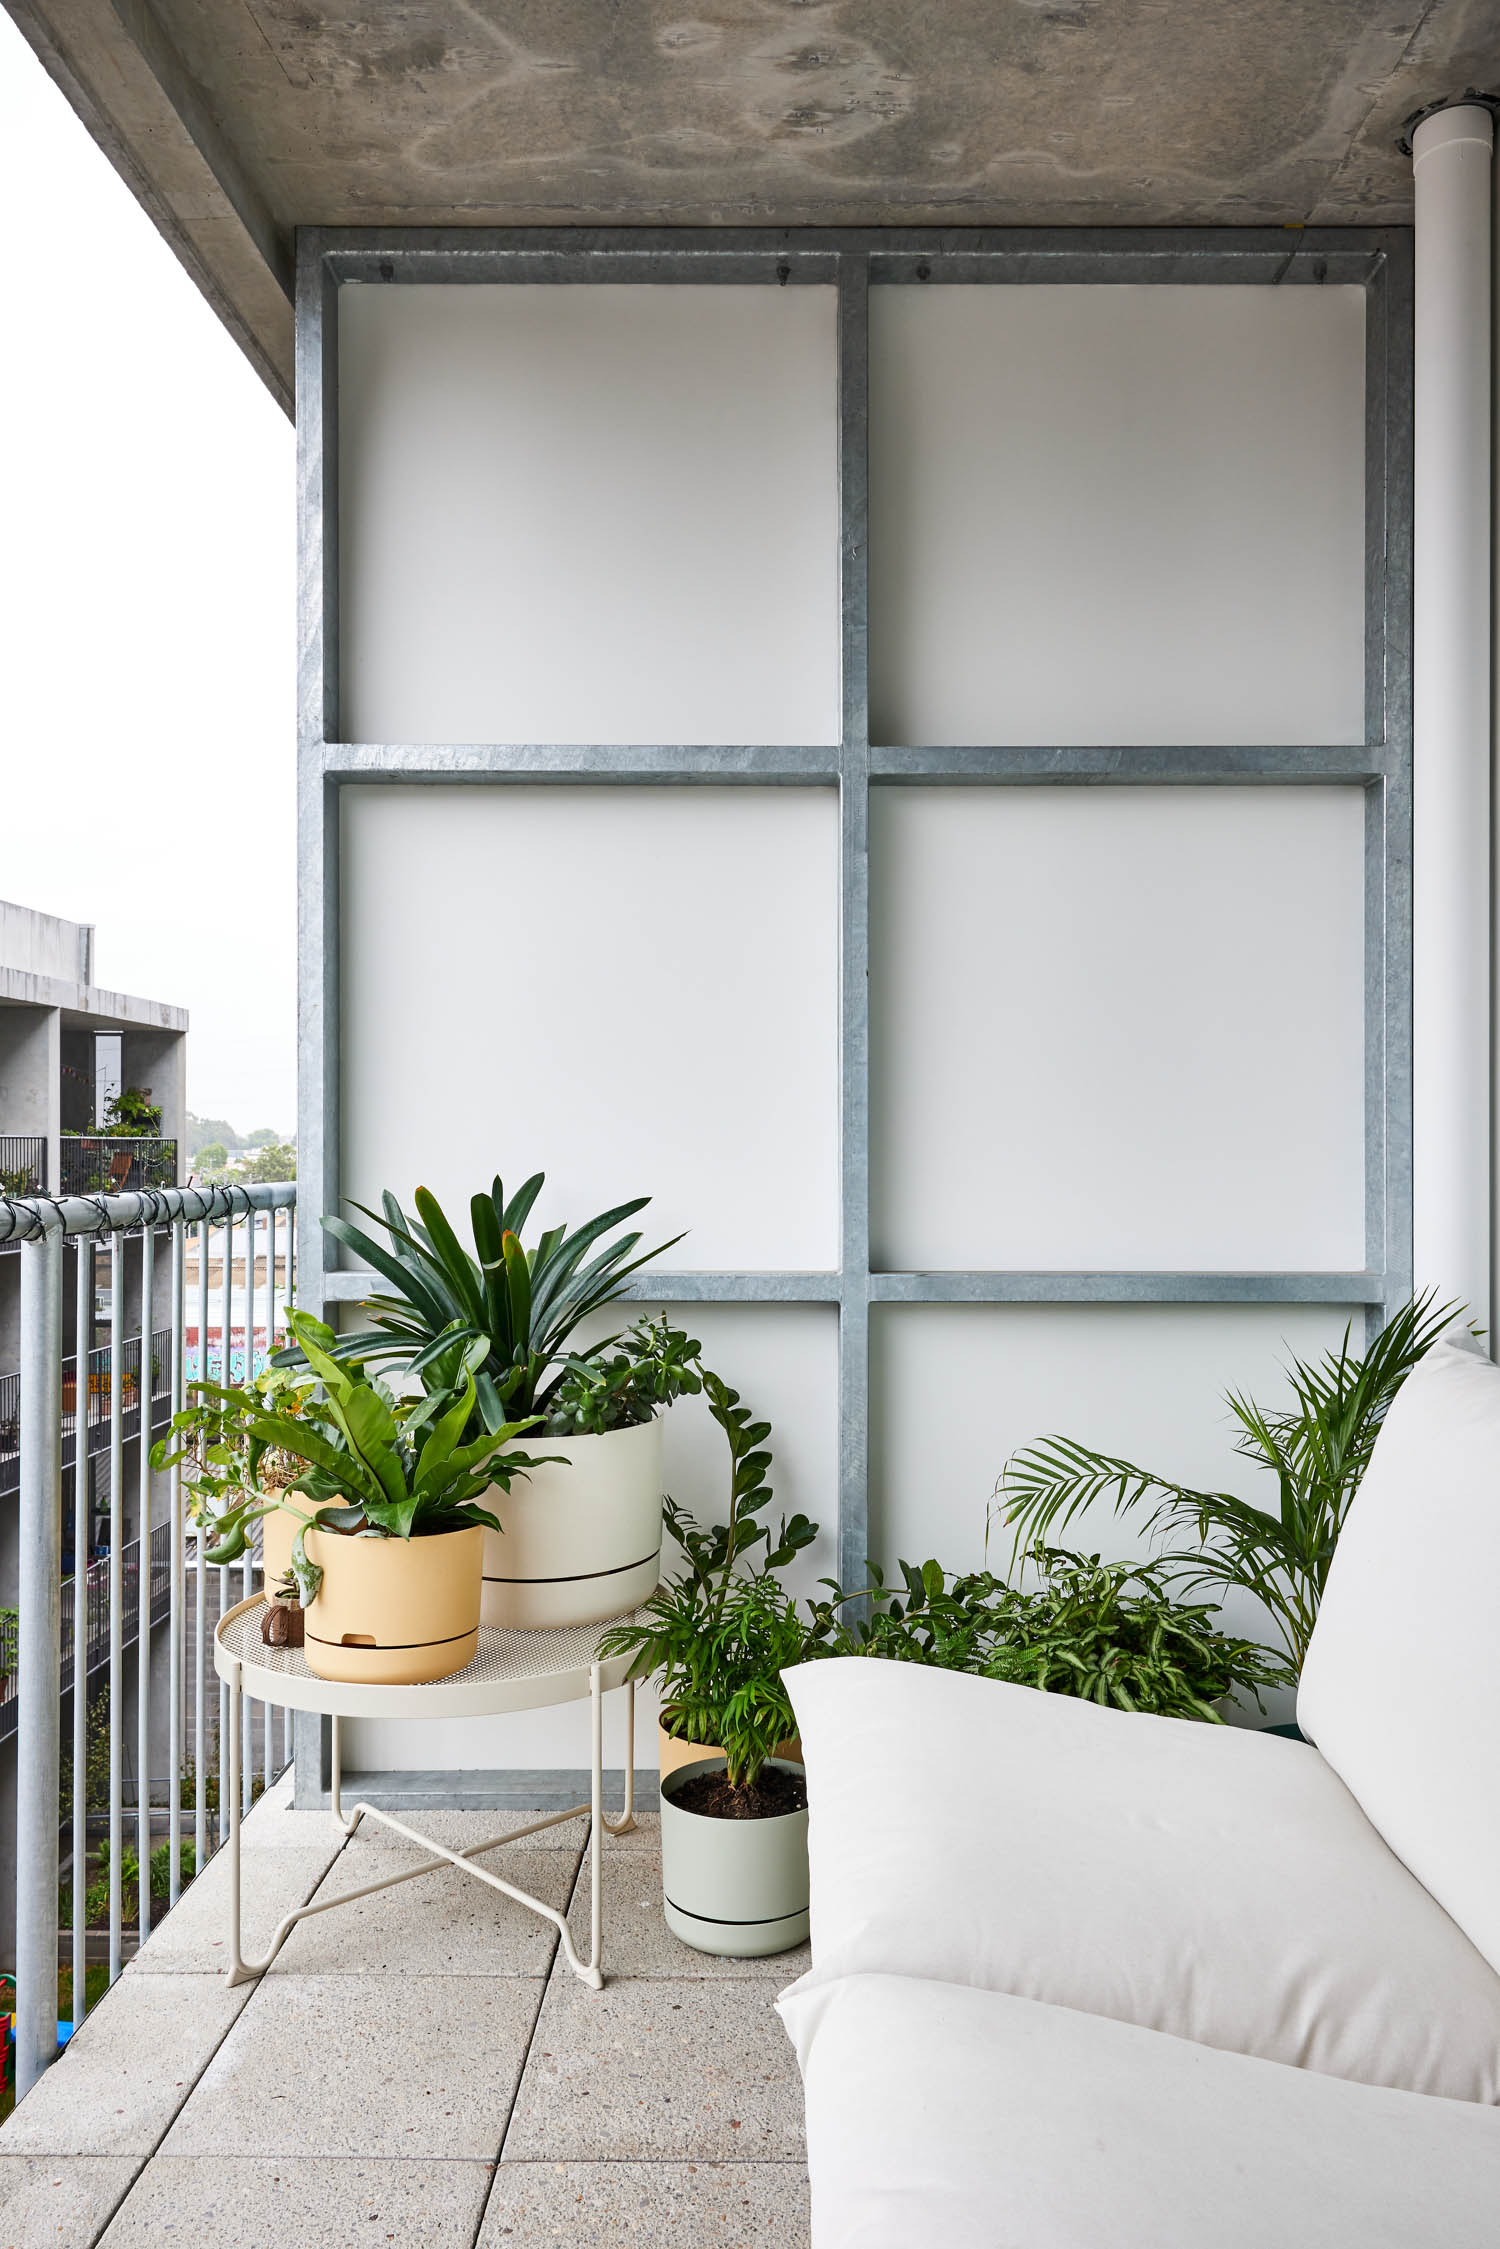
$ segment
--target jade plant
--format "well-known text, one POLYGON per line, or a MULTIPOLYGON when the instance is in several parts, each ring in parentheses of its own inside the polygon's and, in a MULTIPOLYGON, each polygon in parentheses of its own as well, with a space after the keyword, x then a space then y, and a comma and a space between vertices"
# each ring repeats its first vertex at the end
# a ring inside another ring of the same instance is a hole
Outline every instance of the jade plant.
POLYGON ((351 1536, 411 1539, 476 1526, 501 1528, 478 1498, 494 1484, 508 1491, 512 1475, 541 1464, 539 1459, 509 1448, 536 1420, 529 1416, 463 1441, 475 1410, 475 1372, 483 1353, 479 1340, 454 1334, 429 1362, 430 1386, 424 1395, 397 1397, 362 1366, 334 1358, 334 1331, 307 1313, 292 1311, 287 1322, 318 1387, 299 1397, 297 1412, 278 1410, 258 1390, 195 1383, 198 1401, 171 1424, 183 1443, 169 1454, 165 1438, 153 1450, 153 1465, 165 1468, 207 1452, 212 1479, 206 1513, 216 1539, 204 1559, 225 1566, 245 1556, 253 1524, 279 1508, 298 1518, 290 1565, 304 1608, 317 1596, 323 1572, 305 1553, 307 1528, 351 1536), (246 1463, 272 1450, 299 1465, 289 1484, 268 1492, 235 1468, 234 1455, 246 1463))
POLYGON ((549 1399, 543 1426, 547 1436, 566 1437, 596 1434, 643 1424, 682 1395, 699 1395, 703 1386, 699 1342, 671 1326, 662 1312, 655 1321, 643 1320, 588 1357, 570 1353, 549 1399))
POLYGON ((776 1575, 816 1537, 818 1526, 801 1513, 782 1519, 775 1536, 761 1514, 770 1501, 770 1422, 754 1419, 737 1392, 706 1369, 701 1380, 710 1413, 726 1437, 731 1461, 729 1512, 726 1521, 707 1529, 668 1498, 664 1517, 683 1554, 685 1569, 644 1604, 639 1619, 611 1627, 599 1642, 601 1655, 630 1655, 629 1678, 661 1677, 661 1724, 670 1737, 722 1748, 732 1789, 751 1791, 778 1745, 795 1732, 795 1721, 781 1673, 808 1654, 808 1623, 776 1575))
MULTIPOLYGON (((473 1360, 477 1428, 488 1432, 547 1412, 582 1362, 567 1349, 581 1321, 621 1297, 630 1275, 672 1247, 681 1236, 636 1256, 640 1232, 611 1233, 647 1205, 650 1197, 638 1197, 606 1211, 570 1233, 562 1224, 544 1232, 529 1250, 520 1237, 543 1186, 545 1174, 537 1173, 509 1198, 498 1175, 487 1193, 474 1194, 469 1205, 474 1249, 465 1248, 436 1198, 421 1186, 414 1193, 415 1215, 407 1215, 391 1192, 384 1193, 380 1212, 355 1203, 386 1235, 384 1243, 339 1216, 324 1218, 324 1229, 382 1276, 394 1293, 375 1293, 362 1304, 373 1326, 333 1340, 331 1355, 350 1364, 404 1363, 423 1382, 455 1345, 483 1345, 473 1360)), ((614 1338, 585 1357, 593 1362, 621 1340, 614 1338)), ((296 1344, 277 1357, 289 1364, 302 1355, 296 1344)))

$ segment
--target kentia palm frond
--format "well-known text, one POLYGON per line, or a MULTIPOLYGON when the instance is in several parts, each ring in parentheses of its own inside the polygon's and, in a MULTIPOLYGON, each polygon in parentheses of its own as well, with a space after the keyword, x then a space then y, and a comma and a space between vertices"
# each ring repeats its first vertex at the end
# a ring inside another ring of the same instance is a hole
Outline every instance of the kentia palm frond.
POLYGON ((1238 1391, 1227 1397, 1237 1454, 1276 1479, 1277 1506, 1266 1509, 1224 1492, 1201 1492, 1068 1438, 1053 1436, 1018 1451, 1007 1463, 995 1490, 1000 1514, 1014 1531, 1013 1557, 1047 1543, 1050 1533, 1103 1500, 1118 1514, 1144 1512, 1146 1530, 1156 1541, 1190 1538, 1196 1544, 1159 1556, 1184 1586, 1243 1587, 1266 1605, 1281 1632, 1290 1659, 1300 1670, 1340 1532, 1387 1412, 1407 1375, 1459 1314, 1456 1304, 1438 1306, 1429 1292, 1398 1311, 1362 1355, 1352 1350, 1350 1332, 1319 1361, 1291 1360, 1287 1370, 1291 1404, 1271 1411, 1238 1391))

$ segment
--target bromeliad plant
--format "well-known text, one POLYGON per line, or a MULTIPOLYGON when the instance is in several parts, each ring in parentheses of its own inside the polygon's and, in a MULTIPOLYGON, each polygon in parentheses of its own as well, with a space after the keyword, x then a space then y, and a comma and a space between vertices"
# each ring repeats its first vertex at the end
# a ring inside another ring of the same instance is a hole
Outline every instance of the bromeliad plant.
POLYGON ((1266 1410, 1238 1392, 1228 1394, 1237 1454, 1275 1477, 1279 1503, 1274 1513, 1229 1493, 1199 1491, 1059 1435, 1012 1455, 996 1488, 996 1505, 1014 1530, 1016 1555, 1029 1550, 1097 1501, 1110 1500, 1116 1514, 1144 1512, 1147 1529, 1161 1542, 1191 1537, 1191 1547, 1168 1546, 1153 1565, 1162 1581, 1183 1589, 1240 1587, 1260 1599, 1276 1624, 1294 1677, 1301 1670, 1339 1535, 1388 1410, 1407 1375, 1451 1324, 1458 1307, 1437 1307, 1426 1293, 1397 1314, 1362 1356, 1351 1351, 1348 1329, 1341 1346, 1317 1363, 1292 1359, 1288 1372, 1293 1403, 1281 1411, 1266 1410))
POLYGON ((306 1313, 292 1311, 287 1322, 318 1385, 299 1394, 297 1411, 280 1411, 255 1390, 196 1383, 199 1404, 175 1418, 172 1429, 187 1441, 171 1454, 164 1439, 153 1450, 153 1464, 167 1468, 207 1450, 213 1486, 205 1496, 216 1543, 204 1553, 208 1562, 225 1566, 245 1556, 253 1524, 280 1507, 298 1518, 290 1563, 303 1607, 315 1599, 324 1573, 304 1551, 307 1528, 351 1536, 411 1539, 476 1526, 499 1529, 495 1516, 476 1501, 494 1484, 508 1491, 512 1475, 540 1464, 538 1459, 508 1448, 536 1421, 530 1416, 463 1442, 475 1409, 475 1370, 483 1355, 480 1341, 454 1333, 429 1361, 430 1386, 425 1395, 399 1399, 358 1364, 341 1363, 333 1354, 334 1331, 306 1313), (255 1481, 255 1467, 270 1449, 299 1465, 284 1488, 267 1492, 255 1481))
POLYGON ((508 1199, 499 1175, 488 1192, 471 1198, 472 1252, 463 1246, 437 1200, 423 1187, 415 1191, 416 1216, 408 1216, 390 1192, 383 1194, 381 1212, 354 1205, 384 1230, 389 1246, 338 1216, 323 1219, 326 1230, 384 1277, 394 1291, 364 1300, 372 1328, 334 1340, 331 1355, 346 1363, 375 1364, 402 1360, 422 1381, 455 1345, 483 1344, 473 1366, 478 1427, 488 1432, 547 1413, 577 1362, 566 1357, 568 1341, 585 1317, 619 1298, 630 1275, 672 1247, 680 1236, 636 1257, 639 1231, 603 1239, 651 1200, 640 1196, 602 1214, 571 1233, 562 1225, 545 1231, 531 1250, 523 1249, 520 1235, 545 1181, 538 1172, 508 1199))
POLYGON ((812 1635, 818 1654, 857 1654, 950 1669, 1139 1712, 1223 1722, 1216 1704, 1237 1693, 1295 1683, 1285 1661, 1266 1648, 1218 1630, 1212 1607, 1179 1602, 1157 1563, 1103 1563, 1099 1556, 1042 1548, 1030 1556, 1040 1574, 1037 1586, 1022 1590, 987 1571, 949 1576, 936 1561, 898 1564, 903 1585, 888 1591, 879 1570, 873 1570, 873 1612, 851 1625, 840 1614, 850 1598, 833 1585, 831 1600, 815 1604, 812 1635))
POLYGON ((795 1721, 780 1673, 808 1653, 808 1624, 775 1575, 816 1537, 818 1526, 801 1513, 783 1519, 775 1536, 761 1514, 773 1496, 768 1483, 770 1423, 754 1419, 736 1391, 705 1369, 701 1385, 713 1418, 725 1435, 732 1461, 728 1520, 708 1530, 668 1497, 664 1517, 685 1558, 685 1571, 645 1603, 640 1620, 612 1627, 600 1640, 601 1655, 630 1655, 629 1678, 639 1680, 659 1674, 662 1682, 661 1724, 670 1737, 723 1748, 731 1787, 751 1790, 776 1747, 795 1732, 795 1721))

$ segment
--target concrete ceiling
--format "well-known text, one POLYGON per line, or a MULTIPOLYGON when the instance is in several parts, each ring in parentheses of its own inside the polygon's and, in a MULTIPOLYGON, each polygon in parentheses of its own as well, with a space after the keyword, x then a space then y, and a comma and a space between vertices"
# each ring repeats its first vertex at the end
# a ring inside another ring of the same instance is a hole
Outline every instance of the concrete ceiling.
POLYGON ((1106 224, 1407 223, 1411 170, 1394 145, 1403 119, 1421 104, 1500 83, 1500 0, 932 0, 367 0, 4 0, 33 46, 280 398, 291 386, 290 244, 297 224, 1106 224))

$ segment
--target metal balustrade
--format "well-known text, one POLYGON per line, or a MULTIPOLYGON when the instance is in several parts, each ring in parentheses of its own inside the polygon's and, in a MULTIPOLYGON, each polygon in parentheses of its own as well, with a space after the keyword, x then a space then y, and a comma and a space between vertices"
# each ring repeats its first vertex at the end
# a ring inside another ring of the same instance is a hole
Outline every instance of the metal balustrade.
POLYGON ((63 1197, 103 1194, 114 1195, 173 1186, 177 1179, 178 1145, 175 1139, 143 1136, 75 1135, 65 1134, 60 1137, 60 1190, 63 1197))
MULTIPOLYGON (((112 1196, 0 1199, 0 1242, 21 1245, 21 1367, 0 1395, 0 1451, 12 1444, 19 1495, 19 1601, 17 1622, 0 1639, 7 1674, 0 1692, 0 1738, 17 1738, 16 2093, 22 2096, 56 2056, 59 1884, 65 1842, 70 1846, 74 2022, 84 2015, 90 1825, 88 1778, 90 1692, 108 1691, 109 1976, 123 1968, 127 1648, 133 1645, 136 1926, 142 1941, 151 1927, 151 1848, 160 1832, 168 1843, 169 1905, 178 1899, 185 1831, 199 1870, 222 1838, 229 1767, 224 1689, 211 1668, 212 1630, 224 1608, 256 1589, 253 1556, 231 1571, 210 1570, 186 1520, 181 1469, 156 1477, 149 1466, 151 1438, 186 1401, 188 1334, 208 1353, 211 1236, 220 1239, 215 1303, 223 1354, 242 1330, 247 1368, 255 1363, 257 1334, 275 1335, 279 1278, 295 1284, 295 1185, 144 1189, 112 1196), (139 1246, 138 1304, 153 1306, 158 1255, 167 1258, 170 1325, 150 1331, 143 1413, 141 1337, 95 1350, 96 1264, 104 1263, 110 1332, 124 1336, 127 1238, 139 1246), (72 1552, 87 1558, 100 1480, 107 1485, 108 1535, 103 1554, 84 1563, 81 1635, 77 1574, 64 1581, 64 1466, 72 1467, 72 1552), (153 1777, 151 1713, 165 1665, 168 1740, 165 1778, 153 1777), (64 1707, 71 1727, 70 1803, 59 1817, 64 1707), (71 1263, 75 1312, 71 1355, 64 1352, 65 1270, 71 1263), (185 1245, 196 1228, 196 1283, 189 1306, 185 1245), (136 1537, 126 1540, 126 1502, 133 1489, 136 1537), (257 1316, 257 1274, 264 1271, 264 1318, 257 1316), (149 1558, 149 1586, 141 1585, 141 1553, 149 1558), (263 1264, 255 1241, 268 1228, 263 1264)), ((249 1808, 257 1762, 267 1784, 291 1755, 290 1715, 282 1711, 278 1756, 273 1712, 243 1704, 241 1806, 249 1808)))
POLYGON ((34 1196, 47 1191, 47 1140, 41 1136, 0 1135, 0 1194, 14 1196, 34 1196))

